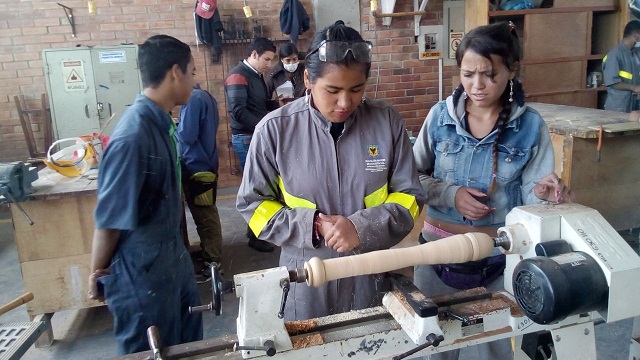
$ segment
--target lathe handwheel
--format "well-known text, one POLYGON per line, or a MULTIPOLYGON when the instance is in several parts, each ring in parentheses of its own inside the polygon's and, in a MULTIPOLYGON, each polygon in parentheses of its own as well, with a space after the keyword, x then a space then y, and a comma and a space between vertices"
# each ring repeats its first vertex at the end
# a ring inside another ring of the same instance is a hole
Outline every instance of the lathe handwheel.
POLYGON ((212 310, 217 317, 221 314, 221 309, 222 305, 221 305, 223 285, 223 280, 216 263, 211 263, 210 267, 212 278, 212 310))

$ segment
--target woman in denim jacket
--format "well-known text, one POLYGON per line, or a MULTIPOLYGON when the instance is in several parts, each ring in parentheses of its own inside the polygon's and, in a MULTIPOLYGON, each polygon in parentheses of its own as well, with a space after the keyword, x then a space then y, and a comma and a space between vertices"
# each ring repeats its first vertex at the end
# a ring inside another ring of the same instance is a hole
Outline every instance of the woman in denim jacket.
MULTIPOLYGON (((461 83, 446 100, 435 105, 430 111, 413 148, 422 187, 427 194, 428 204, 421 242, 433 241, 455 234, 470 232, 483 232, 495 237, 497 228, 504 225, 506 214, 515 206, 553 201, 561 202, 571 194, 554 172, 554 154, 546 124, 537 111, 525 105, 524 94, 520 81, 515 77, 519 66, 520 47, 514 24, 505 22, 479 27, 468 33, 463 39, 455 53, 460 72, 461 83)), ((414 282, 427 297, 480 286, 493 290, 500 290, 503 284, 504 256, 496 251, 495 255, 485 260, 463 264, 435 266, 416 266, 414 282)), ((506 339, 472 348, 485 359, 513 359, 510 341, 506 339)), ((441 354, 431 355, 431 359, 458 359, 459 350, 454 350, 441 354)))

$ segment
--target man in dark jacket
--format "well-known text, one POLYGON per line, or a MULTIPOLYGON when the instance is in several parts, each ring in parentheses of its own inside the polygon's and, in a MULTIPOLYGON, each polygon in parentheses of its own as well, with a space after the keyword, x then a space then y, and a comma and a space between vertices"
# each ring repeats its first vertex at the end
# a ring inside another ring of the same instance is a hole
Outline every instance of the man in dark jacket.
MULTIPOLYGON (((224 85, 228 112, 231 119, 232 145, 240 162, 241 168, 244 169, 248 149, 255 126, 270 111, 275 110, 278 106, 278 101, 270 100, 272 95, 267 93, 267 89, 262 75, 269 70, 276 51, 276 47, 273 42, 266 38, 258 37, 253 40, 248 49, 248 57, 242 61, 230 71, 224 85)), ((249 246, 258 251, 265 252, 273 252, 273 246, 266 242, 259 239, 248 229, 249 246)))

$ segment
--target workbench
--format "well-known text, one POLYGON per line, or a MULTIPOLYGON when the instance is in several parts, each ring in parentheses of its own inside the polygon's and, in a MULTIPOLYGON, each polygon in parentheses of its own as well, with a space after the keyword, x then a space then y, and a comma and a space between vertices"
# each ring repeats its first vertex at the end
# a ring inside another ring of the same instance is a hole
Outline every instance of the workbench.
POLYGON ((575 193, 575 202, 598 210, 609 223, 617 230, 622 230, 640 227, 640 187, 637 183, 640 179, 640 123, 629 121, 629 114, 595 109, 538 103, 527 103, 542 115, 549 129, 555 153, 555 171, 575 193), (600 155, 598 160, 599 125, 603 126, 600 155))
MULTIPOLYGON (((37 341, 36 346, 50 345, 53 340, 50 318, 57 311, 95 307, 106 303, 88 299, 88 278, 90 274, 92 243, 94 228, 94 211, 97 199, 97 169, 91 169, 79 178, 70 178, 63 176, 48 168, 38 171, 38 179, 32 185, 36 192, 27 196, 19 203, 35 224, 31 225, 15 204, 10 203, 15 240, 22 274, 24 291, 33 293, 34 299, 25 305, 31 320, 44 321, 48 331, 37 341)), ((189 246, 183 207, 183 239, 185 246, 189 246)))
POLYGON ((87 299, 87 281, 90 271, 90 259, 93 233, 94 229, 93 212, 96 204, 97 180, 89 180, 97 174, 97 170, 90 170, 81 177, 74 179, 64 177, 47 168, 38 172, 39 179, 32 184, 37 191, 19 203, 35 223, 30 225, 25 217, 14 204, 10 205, 17 249, 25 291, 34 293, 34 299, 25 305, 29 315, 33 320, 37 315, 46 314, 44 321, 57 311, 93 307, 105 304, 87 299))

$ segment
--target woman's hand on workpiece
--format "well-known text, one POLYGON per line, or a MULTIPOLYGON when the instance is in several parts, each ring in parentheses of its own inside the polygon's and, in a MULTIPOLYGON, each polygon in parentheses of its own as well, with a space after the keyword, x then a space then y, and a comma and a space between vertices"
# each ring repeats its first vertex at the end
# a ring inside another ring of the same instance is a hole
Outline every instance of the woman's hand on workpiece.
POLYGON ((574 194, 555 173, 553 173, 546 176, 539 181, 537 185, 535 185, 533 189, 534 193, 539 199, 558 203, 569 202, 573 202, 574 198, 574 194))
POLYGON ((325 240, 325 245, 335 250, 340 253, 351 251, 360 246, 360 239, 352 222, 346 217, 339 215, 327 215, 320 213, 318 219, 321 223, 321 229, 320 231, 325 240))
POLYGON ((457 190, 455 197, 455 209, 464 217, 469 220, 476 221, 483 218, 493 211, 493 209, 478 200, 487 199, 487 195, 481 191, 468 187, 462 187, 457 190))
POLYGON ((104 301, 104 294, 98 291, 98 286, 97 281, 100 277, 111 274, 109 269, 97 269, 89 276, 88 283, 88 298, 92 300, 104 301))

